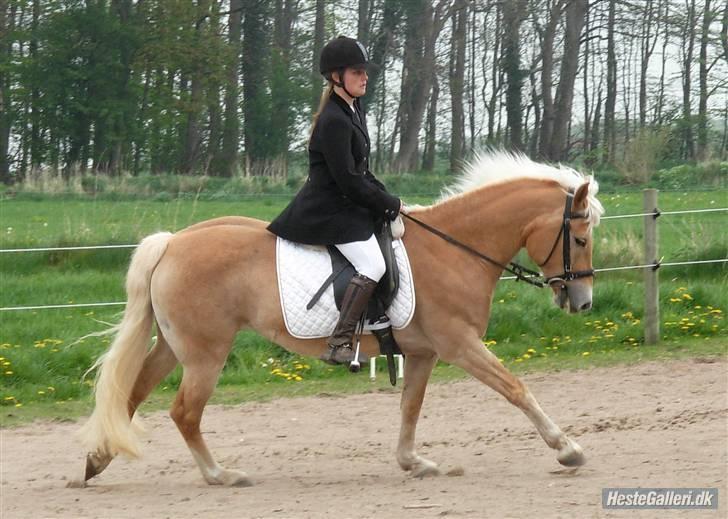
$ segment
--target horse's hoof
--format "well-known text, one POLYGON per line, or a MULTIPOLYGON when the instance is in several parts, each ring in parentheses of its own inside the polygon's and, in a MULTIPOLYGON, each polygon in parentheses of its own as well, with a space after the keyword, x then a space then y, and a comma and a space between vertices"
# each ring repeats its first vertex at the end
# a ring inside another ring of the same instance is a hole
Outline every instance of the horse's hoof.
POLYGON ((68 481, 66 485, 66 488, 86 488, 87 486, 87 482, 79 479, 74 479, 69 481, 68 481))
POLYGON ((436 463, 428 460, 421 460, 417 465, 412 468, 412 476, 421 479, 425 477, 430 477, 439 476, 441 473, 436 463))
POLYGON ((87 453, 86 464, 84 479, 86 481, 101 473, 109 464, 113 458, 110 456, 104 456, 94 453, 87 453))
POLYGON ((248 487, 253 486, 253 482, 245 473, 231 470, 225 470, 213 481, 208 481, 208 483, 233 487, 248 487))
POLYGON ((576 467, 584 465, 586 463, 586 459, 580 446, 576 443, 570 442, 566 447, 562 448, 557 457, 557 461, 561 464, 568 467, 576 467))

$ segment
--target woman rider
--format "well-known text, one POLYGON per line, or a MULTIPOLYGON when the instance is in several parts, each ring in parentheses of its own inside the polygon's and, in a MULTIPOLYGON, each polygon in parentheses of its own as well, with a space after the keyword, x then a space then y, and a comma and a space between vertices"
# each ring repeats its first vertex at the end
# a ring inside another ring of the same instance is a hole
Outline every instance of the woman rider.
POLYGON ((345 292, 341 307, 341 314, 332 335, 328 340, 329 349, 320 359, 331 364, 349 363, 354 359, 353 338, 356 326, 378 282, 385 273, 385 262, 374 234, 376 227, 386 220, 395 220, 402 206, 400 199, 391 195, 368 169, 370 143, 364 114, 361 110, 358 98, 365 94, 368 76, 366 70, 368 63, 367 53, 360 42, 341 35, 326 44, 320 55, 320 73, 329 81, 314 119, 309 144, 309 175, 304 185, 289 205, 267 228, 284 239, 307 244, 334 245, 353 265, 356 272, 345 292))

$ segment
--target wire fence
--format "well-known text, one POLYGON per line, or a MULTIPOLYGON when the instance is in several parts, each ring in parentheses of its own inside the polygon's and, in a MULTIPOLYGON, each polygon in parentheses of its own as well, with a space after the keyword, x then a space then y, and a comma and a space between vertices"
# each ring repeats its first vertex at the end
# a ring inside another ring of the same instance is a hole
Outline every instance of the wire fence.
MULTIPOLYGON (((595 269, 594 273, 641 269, 651 269, 656 270, 663 267, 724 263, 728 262, 728 257, 719 259, 673 262, 661 262, 595 269)), ((73 246, 63 247, 44 247, 32 248, 0 249, 0 253, 18 253, 92 250, 117 249, 131 249, 136 248, 137 244, 117 245, 73 246)), ((7 311, 20 311, 54 309, 83 308, 118 306, 124 306, 126 302, 75 303, 50 305, 22 306, 0 307, 0 312, 7 311)), ((650 216, 658 217, 664 215, 672 215, 706 213, 723 211, 728 213, 728 208, 717 208, 671 211, 660 211, 657 207, 654 211, 641 213, 607 216, 600 219, 605 220, 631 218, 650 216)), ((503 276, 500 280, 515 280, 516 276, 503 276)))

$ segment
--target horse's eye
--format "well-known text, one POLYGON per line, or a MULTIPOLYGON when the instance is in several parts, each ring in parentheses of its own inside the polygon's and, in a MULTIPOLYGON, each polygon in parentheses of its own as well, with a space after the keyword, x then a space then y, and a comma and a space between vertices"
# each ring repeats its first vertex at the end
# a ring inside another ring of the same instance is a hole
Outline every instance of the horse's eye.
POLYGON ((576 244, 582 247, 585 247, 587 243, 587 240, 583 238, 581 238, 575 237, 575 240, 576 244))

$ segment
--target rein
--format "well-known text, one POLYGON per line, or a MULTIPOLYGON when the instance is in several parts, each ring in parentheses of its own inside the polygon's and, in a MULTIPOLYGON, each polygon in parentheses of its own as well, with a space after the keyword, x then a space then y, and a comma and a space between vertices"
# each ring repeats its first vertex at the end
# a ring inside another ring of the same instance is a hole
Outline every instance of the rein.
POLYGON ((412 216, 402 213, 404 217, 409 219, 433 234, 454 245, 479 258, 497 266, 515 275, 517 280, 521 280, 534 286, 541 288, 545 286, 544 282, 536 278, 544 277, 539 273, 534 271, 514 262, 510 262, 507 266, 501 263, 459 241, 447 234, 412 216))
POLYGON ((553 255, 559 240, 563 235, 563 260, 564 272, 556 276, 547 277, 524 266, 511 261, 506 265, 499 262, 426 223, 408 214, 401 213, 406 217, 431 233, 477 257, 499 267, 515 276, 517 281, 523 281, 534 286, 542 288, 553 283, 560 283, 565 286, 565 282, 584 277, 593 277, 594 273, 593 269, 578 271, 571 271, 570 244, 570 220, 587 218, 587 214, 572 214, 571 209, 574 196, 573 188, 567 193, 561 228, 545 261, 539 264, 539 268, 546 264, 553 255))

